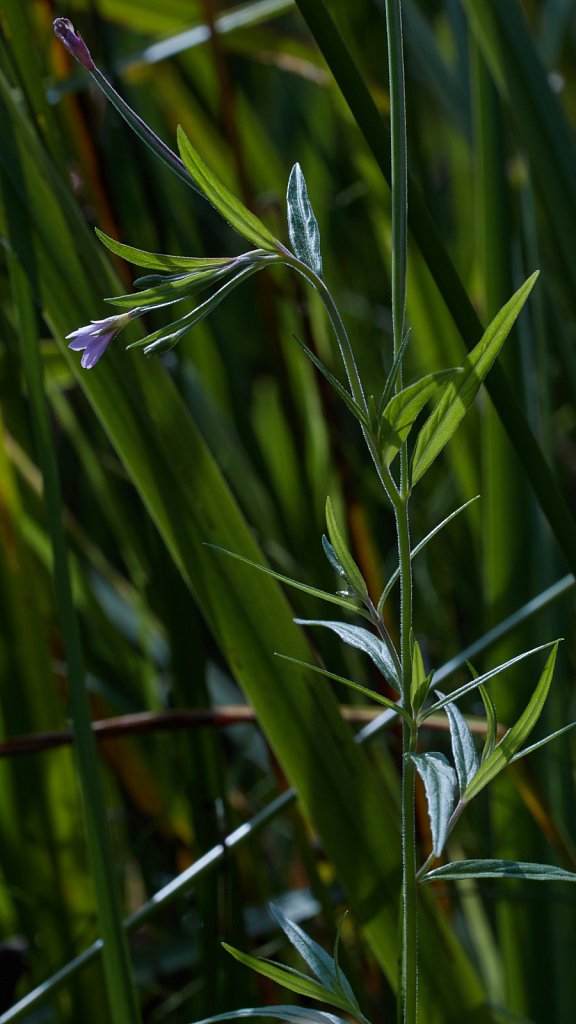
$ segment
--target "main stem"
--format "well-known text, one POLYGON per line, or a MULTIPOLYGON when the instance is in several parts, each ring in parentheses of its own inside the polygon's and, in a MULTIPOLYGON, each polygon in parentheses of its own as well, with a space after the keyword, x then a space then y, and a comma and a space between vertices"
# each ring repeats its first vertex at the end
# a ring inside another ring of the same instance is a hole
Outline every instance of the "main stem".
MULTIPOLYGON (((417 722, 403 719, 402 791, 401 796, 402 858, 402 947, 401 974, 398 1000, 400 1021, 404 1024, 417 1024, 417 972, 418 938, 416 855, 415 816, 414 796, 415 790, 415 768, 413 759, 405 755, 417 753, 417 722)), ((412 624, 412 579, 408 506, 409 494, 402 494, 395 505, 400 573, 401 605, 400 629, 402 677, 402 699, 405 710, 411 710, 410 694, 412 674, 411 632, 412 624)))
MULTIPOLYGON (((402 34, 402 0, 385 0, 388 35, 388 77, 390 93, 390 114, 392 213, 392 322, 394 333, 394 355, 398 352, 403 340, 406 311, 406 266, 408 203, 408 162, 406 132, 406 104, 402 34)), ((418 1013, 418 917, 416 867, 416 833, 414 813, 414 760, 406 755, 416 753, 419 729, 413 717, 412 722, 402 721, 402 959, 398 1003, 398 1018, 401 1024, 416 1024, 418 1013)), ((400 490, 394 497, 400 573, 400 658, 402 665, 402 704, 413 714, 410 695, 412 679, 412 567, 410 556, 410 521, 408 511, 410 492, 407 448, 404 443, 400 452, 400 490)), ((402 386, 402 369, 395 384, 398 391, 402 386)))

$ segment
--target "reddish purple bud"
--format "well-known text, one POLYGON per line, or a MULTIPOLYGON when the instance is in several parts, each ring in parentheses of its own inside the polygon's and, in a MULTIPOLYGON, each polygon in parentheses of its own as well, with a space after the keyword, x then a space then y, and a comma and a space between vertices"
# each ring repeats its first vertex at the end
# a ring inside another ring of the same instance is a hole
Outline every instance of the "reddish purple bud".
POLYGON ((89 71, 93 71, 95 67, 89 51, 80 34, 75 31, 73 26, 69 19, 65 18, 55 18, 53 25, 54 31, 56 35, 75 58, 80 63, 89 71))

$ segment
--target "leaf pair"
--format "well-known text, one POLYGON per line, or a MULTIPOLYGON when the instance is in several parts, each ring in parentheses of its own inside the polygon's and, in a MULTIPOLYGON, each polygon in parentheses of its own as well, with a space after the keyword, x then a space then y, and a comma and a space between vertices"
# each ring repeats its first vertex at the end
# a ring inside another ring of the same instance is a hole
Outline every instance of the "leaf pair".
MULTIPOLYGON (((296 924, 284 915, 276 905, 270 905, 271 913, 290 941, 312 972, 312 976, 267 959, 258 959, 223 943, 224 948, 239 962, 295 993, 317 1001, 327 1003, 352 1015, 356 1020, 365 1021, 348 979, 338 964, 337 956, 340 934, 339 929, 334 953, 332 957, 296 924)), ((295 1007, 283 1007, 281 1012, 288 1012, 281 1019, 296 1020, 310 1011, 295 1007), (295 1010, 296 1014, 289 1015, 295 1010)), ((232 1019, 240 1015, 260 1015, 246 1010, 227 1015, 227 1019, 232 1019)), ((332 1016, 323 1014, 323 1019, 332 1016)))
POLYGON ((459 790, 460 807, 467 803, 492 781, 507 764, 519 759, 558 736, 572 726, 565 727, 528 748, 520 750, 540 717, 552 681, 558 646, 556 641, 530 700, 517 722, 506 733, 500 742, 494 746, 496 731, 495 714, 491 700, 484 691, 483 698, 488 713, 489 741, 485 747, 482 760, 478 757, 472 734, 464 717, 454 703, 456 698, 474 687, 480 688, 487 677, 501 672, 513 663, 535 652, 530 651, 477 678, 448 697, 438 691, 439 701, 426 712, 426 717, 441 708, 445 709, 449 719, 451 745, 455 769, 442 753, 410 754, 424 783, 431 826, 434 856, 440 856, 449 832, 455 813, 456 795, 459 790))
POLYGON ((440 392, 440 398, 418 434, 411 462, 411 485, 415 484, 424 474, 454 434, 472 404, 483 381, 495 360, 539 275, 535 271, 495 317, 474 349, 469 353, 461 367, 428 375, 390 398, 378 419, 378 441, 383 463, 388 466, 407 439, 412 427, 427 402, 440 392))

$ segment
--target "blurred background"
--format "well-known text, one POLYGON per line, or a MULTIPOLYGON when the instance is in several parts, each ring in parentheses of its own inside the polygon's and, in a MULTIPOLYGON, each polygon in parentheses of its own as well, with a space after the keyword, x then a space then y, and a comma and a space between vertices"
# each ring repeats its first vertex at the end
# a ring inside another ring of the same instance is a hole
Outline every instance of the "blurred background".
MULTIPOLYGON (((329 950, 345 909, 342 959, 368 1016, 394 1020, 393 969, 396 911, 391 893, 386 956, 362 916, 364 878, 397 885, 399 733, 392 725, 351 765, 326 751, 345 747, 368 711, 351 700, 352 724, 341 727, 337 705, 350 702, 350 693, 313 678, 328 711, 316 720, 276 651, 297 655, 305 641, 292 616, 339 618, 314 599, 291 589, 288 605, 270 579, 204 547, 207 540, 266 562, 279 572, 333 592, 337 583, 321 547, 327 493, 375 599, 396 567, 394 525, 353 419, 305 357, 294 334, 343 377, 323 311, 302 283, 280 268, 254 277, 157 362, 123 349, 140 328, 130 327, 89 373, 66 347, 65 334, 114 311, 102 299, 129 290, 139 271, 102 250, 92 227, 139 248, 197 257, 241 253, 242 243, 206 203, 157 162, 52 35, 52 18, 67 15, 86 39, 94 59, 124 97, 171 147, 180 123, 209 166, 285 241, 285 186, 293 163, 301 163, 321 232, 325 278, 348 328, 368 394, 379 395, 391 365, 390 196, 384 174, 388 107, 384 0, 256 0, 238 5, 215 0, 0 0, 0 722, 0 1013, 86 948, 99 934, 69 730, 67 665, 52 577, 52 558, 20 343, 20 314, 14 296, 14 265, 22 270, 31 293, 63 493, 62 507, 94 719, 123 913, 128 915, 292 784, 302 796, 133 932, 130 948, 146 1024, 182 1024, 233 1008, 287 999, 221 951, 220 940, 294 964, 265 908, 272 898, 329 950), (354 801, 365 810, 353 829, 340 815, 354 801), (371 107, 349 68, 355 69, 371 95, 371 107)), ((576 4, 570 0, 406 0, 404 6, 410 168, 419 193, 409 255, 407 379, 462 362, 465 350, 459 330, 467 311, 458 277, 484 325, 534 268, 542 274, 501 361, 521 411, 514 444, 484 391, 460 432, 417 490, 412 505, 414 542, 465 501, 481 494, 415 560, 415 629, 429 668, 441 666, 535 597, 534 613, 472 659, 478 672, 557 635, 566 637, 538 736, 575 719, 573 613, 576 434, 576 77, 576 4), (565 496, 563 539, 538 506, 523 438, 527 421, 565 496), (424 203, 439 231, 433 235, 420 215, 424 203), (448 255, 457 275, 438 277, 448 255)), ((450 935, 463 990, 470 991, 469 1021, 570 1022, 576 1002, 576 901, 571 886, 469 882, 432 893, 423 956, 435 961, 434 934, 450 935)), ((544 860, 576 871, 573 738, 571 733, 511 770, 474 804, 456 831, 449 855, 544 860)), ((24 1019, 36 1022, 108 1021, 100 967, 97 961, 49 992, 24 1019)), ((542 667, 528 661, 491 688, 501 723, 511 724, 526 705, 542 667)), ((329 669, 378 689, 382 681, 364 660, 319 629, 310 639, 329 669)), ((462 1020, 451 1002, 453 983, 440 960, 430 984, 438 1021, 462 1020)), ((422 733, 428 748, 449 751, 446 721, 422 733)), ((423 858, 429 844, 425 799, 419 794, 418 821, 423 858)), ((386 605, 389 630, 398 635, 397 594, 386 605)), ((463 707, 473 723, 483 710, 472 697, 463 707)), ((162 326, 160 311, 145 326, 162 326)))

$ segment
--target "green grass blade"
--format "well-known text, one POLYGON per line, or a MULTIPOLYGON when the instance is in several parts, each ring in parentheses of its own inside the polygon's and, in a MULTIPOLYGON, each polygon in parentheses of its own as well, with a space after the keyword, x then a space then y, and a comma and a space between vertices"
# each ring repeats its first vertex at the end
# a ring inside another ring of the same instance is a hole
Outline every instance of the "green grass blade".
MULTIPOLYGON (((72 595, 67 548, 62 520, 62 506, 58 471, 52 439, 39 350, 33 292, 25 271, 15 260, 11 260, 11 276, 37 448, 44 481, 44 492, 53 552, 55 587, 67 660, 70 691, 70 705, 76 741, 75 748, 85 816, 86 840, 94 877, 102 935, 104 940, 103 957, 111 1019, 119 1024, 139 1024, 140 1015, 120 909, 105 806, 100 782, 96 746, 91 727, 91 715, 85 684, 85 674, 79 628, 72 595)), ((11 242, 19 251, 31 280, 35 272, 35 255, 31 243, 32 234, 25 219, 17 220, 14 211, 11 217, 11 242)), ((4 180, 4 197, 9 196, 10 185, 4 180)), ((16 202, 11 209, 21 212, 16 202)))

